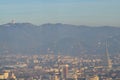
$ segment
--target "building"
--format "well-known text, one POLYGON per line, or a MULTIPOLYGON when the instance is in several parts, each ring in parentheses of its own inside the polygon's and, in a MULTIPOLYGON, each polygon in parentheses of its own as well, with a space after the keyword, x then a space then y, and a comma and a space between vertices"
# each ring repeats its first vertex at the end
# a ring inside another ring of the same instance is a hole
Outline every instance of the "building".
POLYGON ((69 65, 66 64, 63 68, 63 74, 62 74, 64 79, 66 79, 68 74, 68 69, 69 65))
POLYGON ((10 80, 8 79, 12 80, 16 80, 16 77, 13 72, 12 74, 9 70, 5 70, 5 71, 2 72, 4 73, 0 73, 0 80, 10 80))
POLYGON ((85 79, 88 80, 99 80, 99 77, 96 75, 92 75, 94 76, 89 76, 85 79))

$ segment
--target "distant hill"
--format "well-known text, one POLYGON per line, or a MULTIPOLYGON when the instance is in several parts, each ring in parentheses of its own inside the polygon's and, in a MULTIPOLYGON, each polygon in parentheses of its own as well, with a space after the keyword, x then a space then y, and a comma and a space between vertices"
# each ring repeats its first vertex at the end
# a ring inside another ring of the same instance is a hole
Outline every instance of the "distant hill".
POLYGON ((103 26, 99 27, 80 26, 65 24, 58 23, 56 24, 51 24, 49 23, 38 26, 28 23, 17 23, 13 24, 9 23, 8 24, 0 25, 0 54, 9 54, 13 53, 18 54, 43 54, 50 53, 59 54, 57 53, 66 54, 71 54, 78 55, 82 53, 93 54, 100 54, 105 53, 105 45, 106 39, 108 42, 108 47, 109 51, 111 54, 115 54, 120 53, 120 28, 118 27, 103 26))

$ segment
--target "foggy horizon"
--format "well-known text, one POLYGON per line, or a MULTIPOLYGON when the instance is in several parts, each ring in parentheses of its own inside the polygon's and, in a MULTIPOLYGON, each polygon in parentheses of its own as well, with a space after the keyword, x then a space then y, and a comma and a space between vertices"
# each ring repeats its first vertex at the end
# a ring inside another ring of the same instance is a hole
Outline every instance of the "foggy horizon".
POLYGON ((16 20, 16 22, 21 22, 19 23, 28 22, 37 25, 39 25, 47 23, 60 23, 67 24, 80 25, 97 26, 118 26, 119 28, 120 24, 119 22, 120 20, 120 4, 119 6, 120 1, 118 0, 81 0, 50 0, 52 1, 47 0, 43 1, 45 0, 34 1, 30 0, 22 0, 18 1, 14 0, 1 0, 0 3, 0 15, 1 19, 0 20, 0 24, 4 24, 9 22, 12 20, 16 20))

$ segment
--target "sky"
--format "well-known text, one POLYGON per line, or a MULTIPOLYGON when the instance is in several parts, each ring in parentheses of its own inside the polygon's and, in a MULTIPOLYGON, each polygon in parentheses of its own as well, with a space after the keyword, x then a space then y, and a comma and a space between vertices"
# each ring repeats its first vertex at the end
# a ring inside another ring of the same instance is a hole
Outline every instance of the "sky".
POLYGON ((120 27, 120 0, 0 0, 0 24, 3 24, 11 22, 13 20, 14 20, 18 23, 27 22, 34 24, 39 25, 47 23, 58 23, 69 24, 80 25, 97 26, 116 26, 120 27))

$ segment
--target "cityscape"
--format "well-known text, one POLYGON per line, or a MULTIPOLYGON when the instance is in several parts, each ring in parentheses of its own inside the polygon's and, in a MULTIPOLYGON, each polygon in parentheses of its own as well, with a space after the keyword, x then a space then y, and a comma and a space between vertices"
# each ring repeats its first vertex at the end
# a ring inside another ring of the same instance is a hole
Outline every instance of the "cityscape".
POLYGON ((6 55, 0 56, 0 80, 120 80, 120 55, 114 55, 110 56, 106 48, 106 50, 105 55, 96 55, 80 54, 79 56, 61 55, 60 54, 56 55, 52 53, 39 55, 6 55))
MULTIPOLYGON (((0 80, 120 80, 120 64, 119 43, 119 36, 116 37, 116 35, 119 35, 119 28, 109 27, 97 28, 94 32, 92 27, 91 30, 90 27, 78 26, 76 29, 73 25, 71 28, 77 33, 80 32, 84 30, 85 33, 88 32, 88 29, 92 31, 86 34, 96 33, 96 37, 92 35, 93 39, 83 42, 79 41, 79 37, 83 37, 84 35, 73 37, 77 35, 72 33, 72 36, 68 33, 72 30, 70 30, 66 32, 69 28, 71 26, 60 24, 45 24, 42 26, 37 26, 37 28, 31 24, 29 23, 15 23, 13 20, 11 23, 0 25, 0 30, 1 30, 0 34, 4 34, 5 38, 0 35, 2 37, 0 40, 1 40, 0 51, 0 80), (107 30, 103 33, 109 35, 102 35, 101 30, 97 34, 96 30, 97 31, 100 29, 104 30, 106 28, 107 30), (71 37, 73 38, 70 38, 64 39, 63 35, 59 35, 63 33, 62 31, 65 30, 64 35, 68 35, 65 37, 71 37), (60 33, 58 31, 57 29, 54 30, 54 28, 60 28, 58 27, 62 27, 60 33), (28 28, 32 34, 32 35, 26 37, 26 35, 29 35, 28 28), (38 46, 36 48, 36 42, 39 45, 39 49, 38 46), (46 35, 42 34, 45 30, 46 35), (21 35, 22 39, 18 40, 21 35), (31 32, 34 28, 35 32, 31 32), (109 34, 109 31, 113 32, 111 33, 113 34, 109 34), (52 33, 52 29, 55 33, 52 33), (58 43, 56 42, 61 42, 62 40, 62 43, 58 43), (33 34, 33 33, 38 33, 34 35, 33 34), (20 27, 22 29, 19 31, 20 27), (86 45, 85 47, 86 43, 88 43, 87 46, 86 45), (67 28, 66 31, 64 28, 67 28), (35 36, 35 35, 39 35, 40 36, 35 36), (61 38, 58 39, 58 37, 61 37, 61 38), (51 45, 46 45, 46 44, 50 44, 51 45), (77 39, 78 41, 74 40, 77 39), (40 50, 35 49, 37 48, 40 50), (40 35, 41 33, 42 37, 40 35), (66 26, 68 27, 63 27, 66 26), (19 36, 17 35, 20 34, 19 36), (90 46, 89 48, 87 47, 90 46)), ((89 38, 89 35, 84 36, 89 38)), ((82 39, 86 41, 86 38, 82 39)))
POLYGON ((0 0, 0 80, 120 80, 120 0, 0 0))

